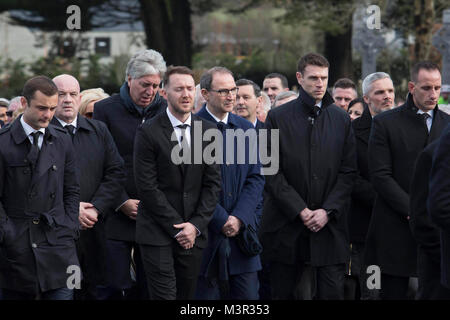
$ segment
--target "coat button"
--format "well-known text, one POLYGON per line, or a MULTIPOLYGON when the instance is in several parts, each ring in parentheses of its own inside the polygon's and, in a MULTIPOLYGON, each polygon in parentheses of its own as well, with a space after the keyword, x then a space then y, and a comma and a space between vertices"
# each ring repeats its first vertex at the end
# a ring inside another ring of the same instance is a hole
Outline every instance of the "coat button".
POLYGON ((30 170, 29 169, 25 169, 24 168, 23 173, 26 174, 30 173, 30 170))
POLYGON ((28 163, 28 160, 26 159, 24 159, 24 163, 28 163))
POLYGON ((37 225, 38 223, 39 225, 40 219, 39 218, 35 218, 32 220, 33 224, 37 225))
POLYGON ((183 195, 184 198, 188 198, 188 193, 184 192, 183 195))
POLYGON ((315 174, 313 174, 312 178, 315 180, 319 179, 317 178, 319 177, 315 174))
POLYGON ((32 248, 37 248, 37 244, 36 243, 32 243, 32 248))
POLYGON ((50 198, 54 199, 55 197, 55 193, 53 192, 51 193, 50 194, 50 198))
POLYGON ((52 168, 53 171, 56 171, 57 170, 57 166, 55 165, 53 165, 52 168))
POLYGON ((228 194, 229 197, 232 197, 232 193, 230 191, 228 194))

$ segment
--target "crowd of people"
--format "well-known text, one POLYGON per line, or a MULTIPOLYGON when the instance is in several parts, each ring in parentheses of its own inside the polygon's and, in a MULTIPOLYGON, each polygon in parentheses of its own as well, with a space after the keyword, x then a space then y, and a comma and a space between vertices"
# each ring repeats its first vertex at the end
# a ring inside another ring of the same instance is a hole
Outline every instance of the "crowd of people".
POLYGON ((151 49, 138 52, 128 62, 120 92, 109 96, 100 88, 81 90, 78 79, 66 73, 50 79, 42 74, 26 81, 21 96, 0 101, 0 299, 7 300, 222 300, 341 300, 450 299, 450 209, 450 115, 440 110, 441 75, 438 65, 424 60, 412 66, 406 102, 396 107, 394 84, 389 74, 377 71, 362 79, 362 98, 353 80, 342 78, 328 91, 329 63, 325 57, 310 52, 299 59, 296 74, 299 91, 290 91, 287 78, 279 73, 267 74, 261 86, 249 79, 236 79, 229 69, 217 65, 206 71, 196 85, 192 70, 184 66, 167 66, 161 54, 151 49), (269 166, 267 154, 276 162, 276 171, 266 170, 269 166), (73 278, 70 270, 81 270, 79 279, 73 278))

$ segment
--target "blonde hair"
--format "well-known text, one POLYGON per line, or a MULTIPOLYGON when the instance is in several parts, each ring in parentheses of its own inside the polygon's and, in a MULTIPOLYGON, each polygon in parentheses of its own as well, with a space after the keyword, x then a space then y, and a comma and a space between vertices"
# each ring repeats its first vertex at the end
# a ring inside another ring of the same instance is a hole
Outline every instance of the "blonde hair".
POLYGON ((104 91, 102 88, 91 88, 93 89, 88 89, 84 90, 80 93, 81 95, 81 101, 79 111, 80 114, 84 116, 86 111, 87 105, 92 102, 94 101, 98 101, 106 98, 110 96, 106 93, 104 91))

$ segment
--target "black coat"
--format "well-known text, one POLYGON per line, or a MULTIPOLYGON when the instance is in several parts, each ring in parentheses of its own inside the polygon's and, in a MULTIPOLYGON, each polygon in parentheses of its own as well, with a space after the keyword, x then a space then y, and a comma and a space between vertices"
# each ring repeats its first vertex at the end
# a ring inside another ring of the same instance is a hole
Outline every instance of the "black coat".
MULTIPOLYGON (((80 201, 92 203, 99 212, 98 220, 92 229, 80 230, 80 238, 77 246, 85 280, 91 284, 104 284, 105 270, 105 216, 112 214, 114 204, 120 195, 125 178, 124 163, 118 152, 113 139, 106 126, 103 122, 86 118, 78 114, 76 131, 73 141, 76 157, 76 165, 80 188, 80 201)), ((62 128, 61 123, 54 117, 51 123, 56 126, 62 128)))
POLYGON ((447 126, 439 142, 433 157, 433 161, 429 184, 428 211, 431 216, 433 222, 440 228, 441 260, 441 283, 448 288, 450 288, 450 202, 450 196, 449 192, 450 188, 450 151, 450 126, 447 126))
MULTIPOLYGON (((104 122, 109 130, 114 140, 120 155, 124 159, 126 174, 126 180, 121 194, 116 200, 114 207, 117 208, 129 199, 139 199, 136 188, 135 183, 133 167, 133 154, 135 134, 139 126, 148 119, 165 110, 167 104, 164 99, 160 99, 158 103, 153 104, 149 106, 150 110, 144 117, 132 107, 126 105, 119 94, 115 94, 94 104, 94 118, 104 122)), ((106 229, 107 237, 116 240, 131 241, 135 241, 135 220, 131 219, 119 210, 107 218, 106 229)))
MULTIPOLYGON (((350 120, 345 111, 333 104, 331 96, 327 93, 324 98, 320 115, 311 126, 311 114, 314 101, 301 87, 299 98, 270 111, 265 123, 267 129, 279 129, 279 151, 280 167, 276 175, 266 176, 267 181, 266 185, 267 197, 265 201, 261 229, 261 236, 264 248, 263 255, 266 259, 286 263, 295 263, 301 253, 297 242, 299 235, 310 236, 310 257, 312 266, 330 265, 347 262, 349 255, 349 244, 346 215, 349 208, 350 197, 356 170, 356 161, 355 142, 350 120), (306 207, 313 210, 322 208, 333 211, 326 226, 317 233, 311 233, 304 225, 299 214, 306 207)), ((269 154, 273 146, 269 145, 269 154)))
POLYGON ((185 222, 190 222, 200 231, 200 235, 196 238, 195 245, 203 249, 207 245, 208 225, 216 206, 221 188, 221 180, 220 167, 217 163, 209 165, 203 162, 199 164, 194 163, 194 152, 198 143, 202 144, 199 149, 202 153, 208 142, 202 140, 203 133, 208 129, 216 127, 212 124, 192 114, 191 136, 192 164, 175 165, 171 158, 172 151, 179 141, 170 141, 174 130, 166 112, 163 112, 145 123, 136 134, 134 162, 136 185, 141 201, 137 218, 136 237, 136 243, 157 246, 167 245, 175 241, 174 237, 180 230, 173 227, 173 225, 185 222), (195 126, 194 122, 201 123, 202 127, 201 131, 194 130, 195 126))
POLYGON ((438 264, 440 263, 440 232, 437 226, 432 222, 427 210, 427 204, 429 181, 431 170, 433 154, 437 146, 438 140, 436 140, 430 144, 422 151, 417 159, 410 189, 410 217, 409 224, 414 238, 420 250, 424 250, 433 261, 438 264))
POLYGON ((36 167, 31 165, 28 154, 31 144, 18 118, 9 126, 0 131, 0 236, 3 240, 0 247, 0 287, 35 294, 39 285, 41 292, 66 287, 68 277, 67 268, 72 265, 79 266, 74 240, 78 237, 79 186, 76 175, 75 156, 70 137, 65 131, 50 125, 46 131, 36 167))
POLYGON ((356 177, 352 193, 351 209, 349 215, 349 221, 350 241, 353 243, 364 243, 369 225, 372 212, 373 205, 376 195, 370 180, 368 165, 368 158, 367 154, 368 144, 372 123, 372 117, 368 108, 365 108, 363 115, 352 122, 352 126, 355 133, 358 174, 356 177))
POLYGON ((426 126, 421 115, 417 114, 417 108, 414 104, 410 94, 405 104, 392 110, 386 111, 376 116, 373 120, 368 152, 371 180, 377 193, 367 237, 365 255, 365 263, 369 265, 378 265, 385 274, 408 277, 416 275, 417 255, 417 245, 412 235, 407 218, 410 214, 410 200, 409 193, 415 161, 422 150, 431 142, 440 136, 450 117, 435 107, 431 130, 429 134, 426 126))

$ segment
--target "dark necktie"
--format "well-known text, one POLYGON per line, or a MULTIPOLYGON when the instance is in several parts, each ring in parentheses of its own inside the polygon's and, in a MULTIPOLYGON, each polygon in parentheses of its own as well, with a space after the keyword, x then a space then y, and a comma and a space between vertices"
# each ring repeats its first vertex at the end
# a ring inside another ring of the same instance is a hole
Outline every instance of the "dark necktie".
POLYGON ((39 131, 35 131, 37 132, 31 133, 31 135, 33 138, 33 143, 30 150, 28 157, 34 167, 36 165, 39 155, 39 146, 38 144, 40 135, 43 133, 39 131))
POLYGON ((431 117, 428 113, 422 113, 421 116, 425 125, 425 126, 427 129, 428 131, 427 119, 431 117))
POLYGON ((75 127, 72 125, 67 125, 64 127, 67 132, 68 132, 72 139, 73 140, 74 135, 74 131, 75 127))
POLYGON ((315 105, 313 108, 314 117, 318 117, 319 116, 321 112, 321 108, 319 106, 315 105))
POLYGON ((226 128, 226 124, 224 122, 220 121, 217 123, 218 130, 219 129, 222 133, 224 132, 226 128))
POLYGON ((190 125, 186 124, 181 124, 183 125, 177 125, 177 127, 181 129, 181 133, 180 142, 182 144, 186 137, 186 128, 190 125))

